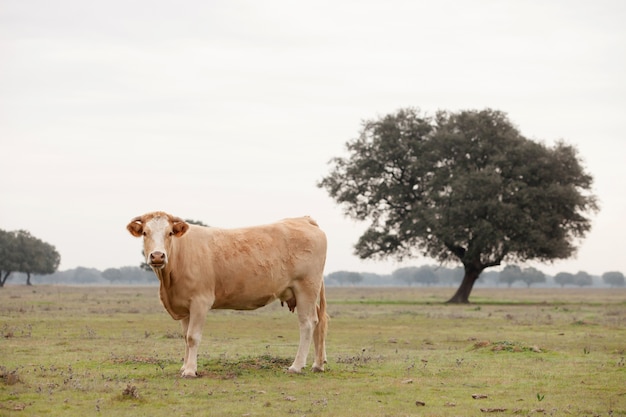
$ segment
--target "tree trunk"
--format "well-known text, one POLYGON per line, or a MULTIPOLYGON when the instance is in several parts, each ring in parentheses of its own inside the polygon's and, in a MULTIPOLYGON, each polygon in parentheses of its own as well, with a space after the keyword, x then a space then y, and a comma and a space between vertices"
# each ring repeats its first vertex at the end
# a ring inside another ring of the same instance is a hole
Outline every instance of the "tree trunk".
POLYGON ((469 297, 472 290, 475 282, 479 277, 481 271, 475 268, 469 267, 466 264, 465 269, 465 274, 462 282, 455 294, 452 298, 447 301, 447 303, 454 304, 469 304, 469 297))
POLYGON ((3 287, 8 278, 11 273, 11 271, 5 271, 5 273, 3 277, 0 270, 0 287, 3 287))
POLYGON ((31 276, 30 272, 27 272, 27 280, 26 285, 28 286, 32 286, 31 280, 31 276))

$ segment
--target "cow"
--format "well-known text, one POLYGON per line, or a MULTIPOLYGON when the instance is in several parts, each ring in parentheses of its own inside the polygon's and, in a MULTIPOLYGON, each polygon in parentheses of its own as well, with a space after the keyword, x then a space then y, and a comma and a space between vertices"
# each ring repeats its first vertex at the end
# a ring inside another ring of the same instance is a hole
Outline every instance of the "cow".
POLYGON ((132 236, 143 238, 143 247, 146 261, 160 281, 159 295, 162 304, 173 319, 181 321, 185 345, 185 355, 181 371, 183 377, 196 377, 198 349, 206 316, 210 309, 254 310, 278 300, 286 304, 291 312, 297 310, 300 338, 297 354, 287 372, 300 373, 305 366, 311 342, 313 339, 315 354, 312 371, 323 372, 326 361, 325 342, 328 322, 323 275, 327 246, 326 236, 312 217, 287 218, 272 224, 242 228, 229 229, 194 225, 168 213, 157 211, 134 217, 126 227, 132 236))

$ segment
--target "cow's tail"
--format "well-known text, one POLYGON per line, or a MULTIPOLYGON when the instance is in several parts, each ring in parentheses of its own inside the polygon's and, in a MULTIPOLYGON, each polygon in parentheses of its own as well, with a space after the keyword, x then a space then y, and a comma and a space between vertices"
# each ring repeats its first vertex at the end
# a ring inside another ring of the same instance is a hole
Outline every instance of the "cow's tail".
POLYGON ((319 304, 317 307, 318 324, 317 325, 314 332, 314 337, 316 346, 320 347, 323 353, 323 364, 326 360, 325 341, 328 327, 328 323, 330 319, 327 313, 326 308, 326 302, 324 280, 322 279, 321 287, 319 295, 319 304))
POLYGON ((322 280, 320 292, 319 297, 319 305, 317 306, 318 312, 318 318, 320 322, 321 323, 323 319, 326 323, 326 327, 329 319, 326 310, 326 303, 325 290, 324 281, 322 280))

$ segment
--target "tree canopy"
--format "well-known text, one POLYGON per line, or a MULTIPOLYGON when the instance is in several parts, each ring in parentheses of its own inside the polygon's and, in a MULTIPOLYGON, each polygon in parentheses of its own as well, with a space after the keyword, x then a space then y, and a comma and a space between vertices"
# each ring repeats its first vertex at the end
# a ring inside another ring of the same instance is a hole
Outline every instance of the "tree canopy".
POLYGON ((430 266, 422 266, 420 267, 406 267, 395 270, 392 274, 392 279, 411 285, 415 283, 417 284, 430 285, 435 284, 439 282, 439 278, 430 266))
POLYGON ((522 272, 521 279, 529 288, 533 284, 544 283, 546 282, 546 278, 544 273, 538 269, 531 267, 527 267, 522 272))
POLYGON ((555 275, 554 280, 554 281, 562 287, 566 285, 572 285, 575 283, 575 279, 574 274, 566 272, 560 272, 555 275))
POLYGON ((346 143, 349 156, 332 158, 330 173, 317 184, 342 206, 346 216, 370 223, 355 245, 355 253, 362 258, 403 258, 423 255, 444 263, 461 261, 465 275, 458 290, 449 302, 468 302, 473 285, 485 268, 499 265, 505 260, 522 262, 528 260, 549 261, 571 257, 575 252, 577 243, 590 229, 589 214, 598 210, 596 198, 591 192, 592 176, 583 169, 575 148, 560 141, 552 147, 524 138, 503 112, 493 110, 449 112, 441 110, 432 118, 411 107, 373 120, 364 121, 359 137, 346 143))
POLYGON ((27 285, 31 285, 31 274, 43 275, 52 273, 56 271, 60 263, 60 254, 56 251, 55 247, 31 235, 28 231, 22 230, 10 232, 0 230, 0 288, 4 285, 12 272, 21 272, 27 274, 27 285))
POLYGON ((327 275, 328 279, 333 280, 342 285, 347 284, 351 285, 355 285, 359 283, 364 279, 361 273, 348 271, 337 271, 327 275))
POLYGON ((521 268, 516 265, 507 265, 501 272, 499 275, 499 282, 506 283, 510 288, 513 284, 513 283, 521 279, 522 273, 521 268))
POLYGON ((621 287, 625 285, 625 279, 624 274, 618 271, 611 271, 604 273, 602 276, 603 281, 608 284, 612 287, 621 287))

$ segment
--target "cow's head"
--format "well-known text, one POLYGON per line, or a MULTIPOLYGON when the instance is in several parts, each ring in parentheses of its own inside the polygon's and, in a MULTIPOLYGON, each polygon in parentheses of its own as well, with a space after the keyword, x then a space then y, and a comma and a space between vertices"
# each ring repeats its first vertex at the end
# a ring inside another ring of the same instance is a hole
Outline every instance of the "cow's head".
POLYGON ((172 239, 183 236, 190 226, 181 219, 162 212, 153 212, 136 217, 127 225, 127 229, 134 237, 143 237, 144 249, 144 253, 146 257, 146 263, 150 266, 157 269, 161 269, 165 267, 168 261, 168 253, 170 252, 172 239))

